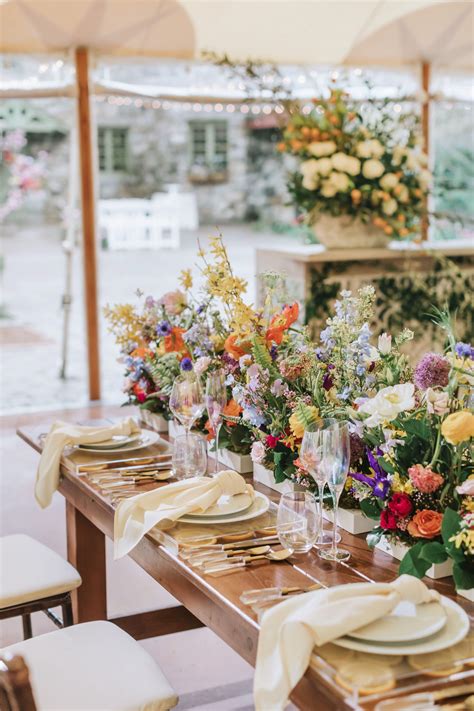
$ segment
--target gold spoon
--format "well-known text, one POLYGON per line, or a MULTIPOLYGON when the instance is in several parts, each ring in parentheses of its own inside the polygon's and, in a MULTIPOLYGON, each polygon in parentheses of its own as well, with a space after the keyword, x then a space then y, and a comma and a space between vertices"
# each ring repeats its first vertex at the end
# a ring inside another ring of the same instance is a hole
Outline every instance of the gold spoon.
POLYGON ((292 555, 292 551, 283 549, 275 551, 271 550, 266 553, 250 556, 243 556, 230 560, 220 562, 212 561, 208 561, 203 564, 203 570, 207 573, 214 573, 227 571, 244 567, 253 562, 253 561, 266 559, 275 562, 280 562, 285 560, 292 555))

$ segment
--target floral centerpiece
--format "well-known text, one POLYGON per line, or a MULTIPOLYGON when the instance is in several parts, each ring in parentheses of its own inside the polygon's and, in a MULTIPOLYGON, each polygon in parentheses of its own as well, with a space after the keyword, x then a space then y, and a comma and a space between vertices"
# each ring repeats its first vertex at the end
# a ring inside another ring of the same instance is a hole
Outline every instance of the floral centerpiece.
POLYGON ((474 349, 467 344, 455 342, 447 319, 442 317, 449 334, 450 348, 446 355, 426 353, 418 363, 409 382, 401 382, 396 367, 396 360, 387 345, 381 358, 389 384, 367 397, 360 397, 356 400, 353 418, 355 435, 358 442, 357 457, 350 472, 351 490, 363 511, 378 523, 368 537, 369 546, 374 546, 382 539, 394 544, 401 544, 404 555, 399 571, 422 577, 432 565, 452 559, 455 584, 460 589, 474 588, 473 561, 472 478, 473 464, 471 439, 474 435, 474 414, 467 408, 470 388, 474 382, 474 349))
POLYGON ((364 115, 342 89, 332 88, 328 99, 314 100, 314 108, 308 115, 301 112, 293 114, 283 134, 283 141, 277 145, 279 150, 296 156, 299 162, 298 168, 290 176, 288 187, 295 203, 309 224, 314 224, 318 239, 329 247, 377 246, 392 238, 408 238, 418 232, 431 175, 426 167, 427 159, 420 149, 417 122, 413 123, 413 116, 398 116, 396 123, 384 104, 370 103, 371 110, 364 115))

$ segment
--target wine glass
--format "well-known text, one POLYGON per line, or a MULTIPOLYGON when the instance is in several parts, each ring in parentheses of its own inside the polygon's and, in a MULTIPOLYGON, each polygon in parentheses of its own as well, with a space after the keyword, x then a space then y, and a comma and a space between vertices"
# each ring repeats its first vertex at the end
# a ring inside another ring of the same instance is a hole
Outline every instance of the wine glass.
POLYGON ((223 370, 217 370, 210 373, 207 378, 205 401, 206 406, 210 423, 215 433, 215 475, 217 475, 219 463, 218 460, 218 441, 219 433, 222 423, 222 413, 227 403, 227 390, 225 382, 226 377, 223 370))
POLYGON ((344 487, 348 473, 350 461, 350 443, 349 430, 347 422, 340 422, 328 428, 323 433, 323 450, 322 467, 333 501, 333 537, 330 549, 319 550, 319 554, 322 559, 333 561, 344 561, 350 558, 350 551, 337 548, 337 518, 339 499, 344 487))
POLYGON ((196 476, 204 476, 207 469, 207 452, 206 441, 202 436, 195 434, 177 436, 173 443, 173 449, 172 462, 173 476, 178 479, 184 479, 196 476))
POLYGON ((323 498, 326 481, 325 473, 322 465, 324 453, 323 444, 323 435, 326 430, 338 424, 334 418, 328 418, 322 420, 316 425, 305 430, 299 454, 299 458, 305 469, 312 477, 316 483, 318 488, 318 499, 319 533, 316 546, 332 544, 332 535, 324 533, 323 518, 323 498))
POLYGON ((315 497, 311 492, 287 492, 282 495, 279 504, 277 518, 277 534, 281 543, 286 549, 296 553, 306 553, 311 549, 316 540, 318 532, 318 516, 315 497))
POLYGON ((195 421, 203 414, 205 407, 204 398, 199 380, 194 373, 186 373, 188 374, 178 376, 174 381, 170 397, 169 405, 171 411, 178 421, 184 426, 187 437, 195 421))

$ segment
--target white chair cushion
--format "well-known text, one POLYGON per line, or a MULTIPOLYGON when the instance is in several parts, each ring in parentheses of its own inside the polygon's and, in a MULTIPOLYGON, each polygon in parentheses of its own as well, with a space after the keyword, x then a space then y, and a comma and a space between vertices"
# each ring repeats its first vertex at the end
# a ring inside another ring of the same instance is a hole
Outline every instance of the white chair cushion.
POLYGON ((19 604, 41 599, 73 590, 81 584, 81 579, 75 568, 60 556, 44 545, 24 534, 16 534, 0 538, 0 609, 19 604))
POLYGON ((177 696, 152 658, 132 637, 110 622, 99 621, 80 624, 39 636, 10 646, 2 651, 23 656, 29 668, 33 691, 39 711, 166 711, 177 704, 177 696))

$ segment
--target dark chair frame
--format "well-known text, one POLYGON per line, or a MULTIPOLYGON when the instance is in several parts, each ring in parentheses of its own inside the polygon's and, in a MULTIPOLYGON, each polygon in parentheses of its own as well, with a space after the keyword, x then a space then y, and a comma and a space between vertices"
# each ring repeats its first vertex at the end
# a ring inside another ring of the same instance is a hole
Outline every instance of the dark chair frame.
POLYGON ((59 629, 73 625, 73 617, 71 595, 69 591, 68 592, 3 608, 0 609, 0 620, 18 616, 22 616, 23 634, 25 640, 33 636, 32 629, 31 614, 38 611, 44 612, 47 616, 59 629), (57 615, 53 613, 51 608, 62 607, 62 621, 57 615))

